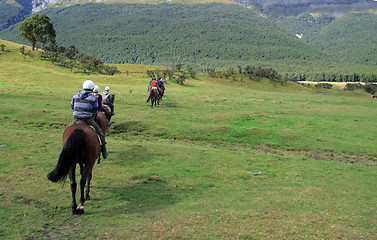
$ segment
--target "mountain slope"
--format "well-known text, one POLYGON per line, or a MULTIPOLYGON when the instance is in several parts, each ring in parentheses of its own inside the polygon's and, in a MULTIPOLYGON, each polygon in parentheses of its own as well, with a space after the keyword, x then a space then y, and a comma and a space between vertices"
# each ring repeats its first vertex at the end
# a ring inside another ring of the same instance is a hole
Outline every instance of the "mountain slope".
POLYGON ((203 68, 209 66, 234 66, 250 63, 259 65, 268 64, 280 65, 285 64, 298 64, 304 61, 314 61, 327 58, 324 54, 308 46, 293 35, 288 34, 276 24, 265 18, 261 17, 249 10, 237 5, 211 4, 184 5, 180 4, 160 4, 156 5, 138 4, 86 4, 63 8, 52 8, 44 11, 51 19, 56 29, 58 42, 66 46, 74 44, 82 51, 94 54, 107 62, 118 63, 133 63, 171 65, 179 62, 203 68))
MULTIPOLYGON (((313 15, 306 13, 297 16, 272 20, 266 16, 234 4, 113 4, 89 3, 88 4, 49 8, 42 11, 50 17, 57 32, 58 43, 67 47, 74 44, 83 52, 94 54, 106 62, 166 65, 170 66, 181 63, 202 69, 209 67, 233 67, 249 65, 273 67, 281 71, 321 72, 326 70, 337 71, 339 66, 344 67, 340 60, 374 66, 376 62, 372 53, 377 44, 375 15, 369 14, 354 15, 357 19, 346 21, 347 17, 339 18, 313 15), (294 36, 297 32, 305 34, 301 40, 294 36), (350 27, 353 22, 360 27, 354 28, 350 27), (340 30, 339 34, 335 35, 333 31, 340 30), (329 35, 338 38, 328 39, 329 35)), ((16 24, 0 32, 0 38, 20 42, 16 24)), ((256 4, 254 8, 271 6, 279 2, 251 0, 256 4)), ((20 4, 11 5, 7 4, 17 9, 22 9, 20 4)), ((291 1, 280 2, 290 6, 291 1)))
POLYGON ((317 35, 309 43, 314 46, 328 52, 340 60, 355 63, 364 64, 368 64, 377 66, 377 14, 357 13, 350 14, 338 19, 327 26, 317 35))
POLYGON ((297 16, 291 17, 281 17, 277 20, 280 24, 280 25, 293 34, 297 34, 297 36, 304 40, 308 42, 313 40, 325 27, 335 20, 335 18, 330 16, 317 16, 315 17, 309 13, 302 13, 297 16))
POLYGON ((373 0, 315 0, 317 1, 309 0, 234 0, 236 1, 240 1, 240 3, 247 3, 243 5, 258 6, 261 11, 268 15, 273 17, 280 16, 294 16, 306 12, 315 13, 323 15, 339 16, 352 11, 367 11, 373 9, 377 10, 377 3, 373 0))
POLYGON ((26 16, 30 14, 32 9, 28 0, 19 0, 19 2, 15 1, 10 1, 0 0, 0 31, 7 28, 12 25, 16 24, 22 21, 26 18, 26 16))

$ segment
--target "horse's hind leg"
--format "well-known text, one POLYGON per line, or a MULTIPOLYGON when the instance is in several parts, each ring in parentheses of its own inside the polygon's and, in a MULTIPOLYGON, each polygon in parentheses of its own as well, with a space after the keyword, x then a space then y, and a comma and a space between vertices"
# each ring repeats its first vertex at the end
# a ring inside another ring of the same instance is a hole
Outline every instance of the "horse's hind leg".
POLYGON ((87 186, 86 191, 86 195, 85 200, 87 200, 85 201, 90 200, 90 195, 89 197, 90 189, 90 183, 92 178, 92 174, 91 172, 88 178, 87 186))
MULTIPOLYGON (((80 200, 80 204, 77 210, 83 213, 84 213, 84 204, 85 200, 84 195, 85 189, 85 185, 87 181, 89 182, 90 177, 92 172, 92 166, 88 166, 88 164, 84 169, 80 182, 80 189, 81 195, 80 200)), ((89 188, 89 184, 88 184, 88 188, 89 188)))
POLYGON ((77 210, 76 196, 76 192, 77 186, 75 174, 76 168, 75 166, 72 166, 69 172, 70 181, 70 185, 72 196, 72 214, 77 214, 76 210, 77 210))

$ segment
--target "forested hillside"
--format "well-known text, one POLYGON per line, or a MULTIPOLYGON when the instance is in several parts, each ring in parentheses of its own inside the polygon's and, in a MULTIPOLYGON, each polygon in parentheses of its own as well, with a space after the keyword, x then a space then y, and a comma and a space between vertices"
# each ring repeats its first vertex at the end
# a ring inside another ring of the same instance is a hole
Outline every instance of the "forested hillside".
MULTIPOLYGON (((304 13, 294 17, 269 18, 254 11, 235 4, 118 4, 89 3, 62 8, 50 8, 42 11, 49 16, 56 30, 58 43, 66 47, 75 45, 81 52, 94 55, 109 63, 129 63, 174 66, 179 63, 187 68, 191 67, 203 71, 209 68, 226 68, 242 66, 254 66, 271 67, 283 73, 324 73, 335 74, 340 72, 348 74, 359 73, 375 73, 377 58, 375 54, 377 43, 377 15, 369 13, 348 14, 340 18, 304 13), (296 33, 303 34, 301 39, 295 37, 296 33)), ((17 30, 17 25, 13 25, 0 32, 0 38, 17 42, 22 42, 17 30)), ((23 9, 7 4, 10 9, 3 14, 12 15, 12 10, 23 9)), ((10 23, 2 21, 2 27, 10 23)))
POLYGON ((345 16, 334 21, 322 30, 318 35, 314 36, 310 44, 332 54, 332 55, 341 60, 353 63, 365 64, 377 66, 377 14, 359 13, 354 13, 345 16))
MULTIPOLYGON (((281 69, 288 66, 294 69, 297 65, 306 66, 315 63, 323 67, 327 65, 326 61, 335 61, 324 53, 312 48, 268 19, 264 18, 245 8, 235 5, 211 4, 190 5, 174 4, 145 5, 135 4, 85 4, 59 9, 54 8, 44 11, 51 19, 55 27, 58 42, 66 47, 74 43, 83 52, 94 54, 106 62, 119 63, 154 64, 171 66, 180 63, 198 68, 215 67, 227 67, 241 65, 264 65, 271 66, 281 69)), ((13 29, 13 40, 20 40, 13 29)), ((9 39, 11 35, 7 35, 9 39)))
POLYGON ((313 37, 314 38, 327 26, 332 22, 336 20, 335 17, 327 16, 319 16, 315 17, 309 13, 302 13, 297 16, 291 17, 281 17, 276 20, 281 24, 282 28, 283 27, 289 31, 293 34, 301 35, 301 39, 307 42, 313 41, 313 37))
POLYGON ((322 15, 339 16, 354 11, 368 11, 372 9, 377 9, 377 3, 373 0, 315 0, 317 1, 309 0, 234 0, 246 6, 248 5, 255 6, 262 12, 268 15, 273 17, 280 16, 295 16, 307 12, 314 13, 322 15))
POLYGON ((300 60, 314 60, 324 57, 321 53, 307 47, 293 36, 288 34, 270 21, 240 6, 219 4, 183 5, 164 4, 156 5, 139 5, 135 4, 119 5, 86 4, 81 6, 75 6, 59 11, 52 9, 46 11, 56 26, 58 41, 64 44, 75 43, 78 47, 95 54, 107 62, 124 63, 158 64, 167 65, 180 62, 188 64, 197 64, 203 66, 225 66, 241 64, 249 61, 274 62, 282 59, 293 62, 300 60), (88 18, 89 14, 96 18, 88 18))
POLYGON ((14 0, 13 4, 8 3, 10 2, 0 1, 0 31, 5 29, 14 24, 16 24, 24 20, 24 18, 32 11, 30 10, 32 9, 26 8, 14 0))

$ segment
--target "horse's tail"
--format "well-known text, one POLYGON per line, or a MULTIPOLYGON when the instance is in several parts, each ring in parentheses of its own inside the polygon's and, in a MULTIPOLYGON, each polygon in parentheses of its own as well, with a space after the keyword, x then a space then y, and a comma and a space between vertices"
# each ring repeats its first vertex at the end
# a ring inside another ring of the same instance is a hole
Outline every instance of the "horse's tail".
POLYGON ((80 157, 84 142, 84 132, 80 129, 75 129, 71 134, 67 140, 64 145, 57 164, 54 170, 51 171, 46 177, 53 182, 64 183, 70 169, 72 165, 78 157, 80 157), (79 154, 79 156, 76 155, 79 154))

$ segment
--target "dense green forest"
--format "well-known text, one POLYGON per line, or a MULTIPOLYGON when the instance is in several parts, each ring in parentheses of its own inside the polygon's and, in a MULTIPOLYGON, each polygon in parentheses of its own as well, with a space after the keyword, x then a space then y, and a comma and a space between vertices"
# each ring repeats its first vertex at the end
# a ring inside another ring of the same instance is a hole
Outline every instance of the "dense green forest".
POLYGON ((303 13, 299 15, 291 17, 280 17, 276 19, 281 25, 283 27, 293 34, 302 34, 302 39, 309 43, 317 35, 327 26, 336 18, 329 16, 323 16, 315 17, 308 13, 303 13))
MULTIPOLYGON (((377 15, 369 14, 352 14, 336 19, 332 17, 314 17, 306 12, 295 17, 284 17, 271 19, 241 6, 229 4, 115 4, 88 3, 64 8, 50 8, 42 12, 49 16, 56 30, 58 44, 66 47, 75 45, 81 52, 98 57, 105 63, 130 63, 173 67, 181 63, 185 69, 192 67, 201 72, 209 68, 226 69, 241 66, 272 67, 284 75, 294 76, 305 75, 316 79, 324 73, 328 76, 336 74, 375 74, 376 70, 377 56, 375 55, 377 43, 377 15), (296 38, 295 33, 303 33, 303 39, 296 38)), ((0 32, 0 38, 17 42, 22 42, 16 30, 18 26, 14 25, 0 32)))
POLYGON ((304 40, 312 46, 324 51, 342 61, 359 64, 377 66, 377 55, 375 54, 377 51, 377 15, 369 13, 352 13, 336 19, 328 16, 314 17, 308 13, 304 13, 294 17, 280 18, 279 20, 286 29, 293 33, 299 33, 303 34, 302 40, 304 40))
POLYGON ((322 54, 317 53, 314 49, 308 48, 294 37, 289 35, 267 19, 258 16, 254 13, 240 6, 232 5, 225 7, 220 4, 196 5, 178 5, 166 4, 141 6, 136 4, 118 5, 87 4, 82 6, 76 6, 58 11, 52 9, 46 12, 55 24, 58 35, 57 40, 64 45, 73 42, 81 49, 97 55, 106 62, 123 63, 160 64, 164 65, 181 62, 188 64, 199 64, 204 67, 214 65, 227 66, 231 61, 234 65, 249 61, 260 62, 278 61, 282 59, 293 62, 300 60, 307 60, 312 61, 323 58, 322 54), (81 33, 85 38, 80 37, 77 32, 81 33), (94 18, 88 18, 91 14, 94 18))
POLYGON ((23 8, 8 4, 0 2, 0 31, 5 29, 14 24, 18 23, 18 22, 23 20, 26 15, 28 14, 23 8))
MULTIPOLYGON (((206 4, 193 5, 173 4, 144 5, 138 4, 85 4, 60 9, 52 8, 44 11, 50 18, 55 27, 59 44, 66 46, 74 44, 84 52, 98 56, 105 62, 116 63, 154 64, 170 66, 181 62, 186 66, 192 66, 200 70, 209 67, 226 67, 242 65, 271 66, 280 70, 284 69, 290 71, 294 70, 297 66, 306 67, 309 72, 311 65, 316 64, 325 69, 335 59, 309 46, 267 18, 262 17, 247 9, 238 5, 206 4)), ((18 38, 13 30, 14 41, 18 38)))
POLYGON ((310 43, 312 45, 330 53, 337 58, 343 61, 362 64, 368 64, 377 66, 377 14, 359 13, 353 13, 345 16, 334 21, 321 31, 310 43))

